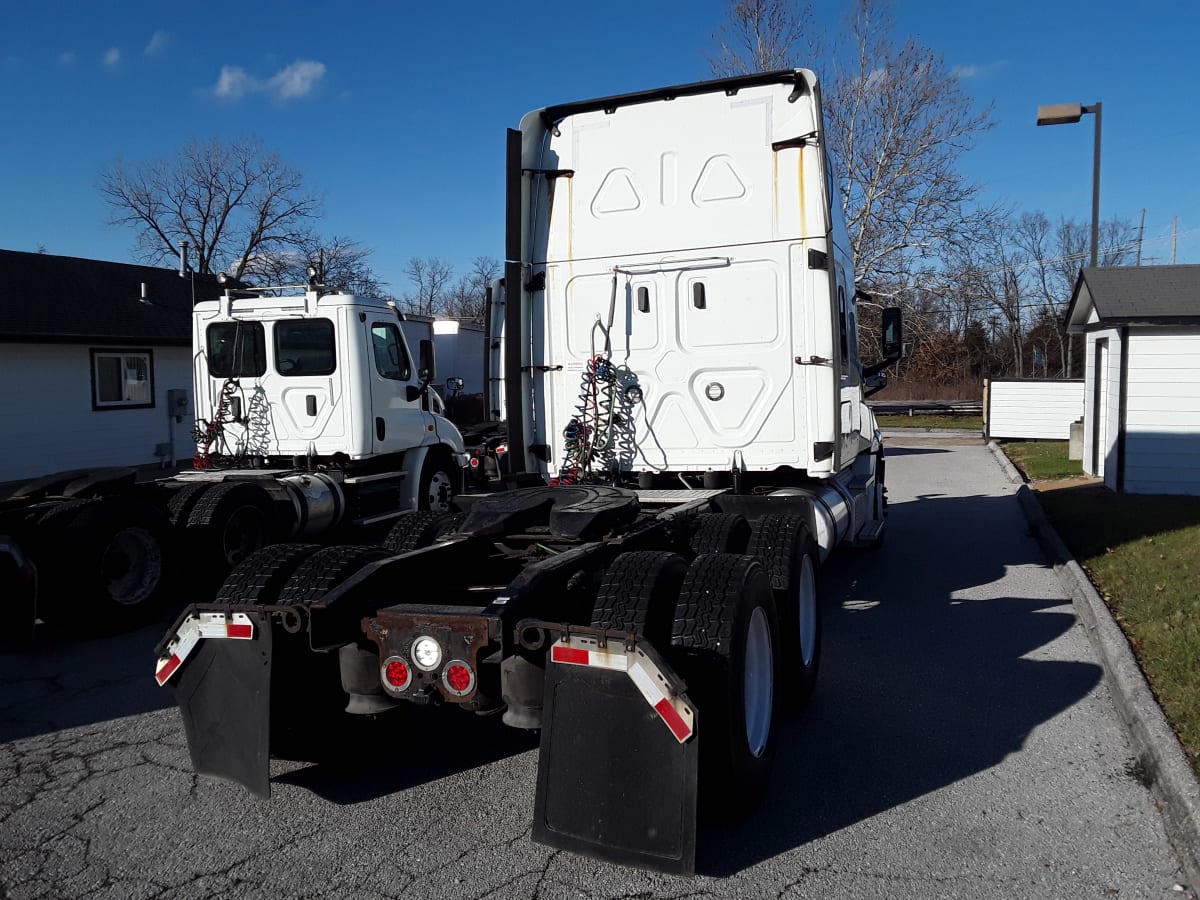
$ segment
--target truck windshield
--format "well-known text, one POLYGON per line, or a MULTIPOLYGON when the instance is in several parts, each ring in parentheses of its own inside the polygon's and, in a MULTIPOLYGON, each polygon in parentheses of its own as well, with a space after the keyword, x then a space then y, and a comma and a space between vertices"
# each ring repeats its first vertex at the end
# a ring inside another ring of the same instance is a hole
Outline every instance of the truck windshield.
POLYGON ((211 376, 220 378, 239 377, 258 377, 266 372, 266 360, 264 330, 262 324, 257 322, 221 322, 208 325, 206 332, 208 364, 211 376))
POLYGON ((283 376, 327 375, 333 373, 336 367, 333 322, 327 318, 277 321, 274 326, 276 370, 283 376))

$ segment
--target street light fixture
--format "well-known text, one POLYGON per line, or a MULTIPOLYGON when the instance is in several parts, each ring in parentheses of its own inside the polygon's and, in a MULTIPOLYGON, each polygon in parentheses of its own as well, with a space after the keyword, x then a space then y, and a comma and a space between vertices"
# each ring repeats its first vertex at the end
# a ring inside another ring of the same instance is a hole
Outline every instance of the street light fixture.
POLYGON ((1038 107, 1037 126, 1048 125, 1069 124, 1079 122, 1084 114, 1093 114, 1095 118, 1092 219, 1091 238, 1091 266, 1096 267, 1098 262, 1099 198, 1100 176, 1101 122, 1102 104, 1098 102, 1088 107, 1077 103, 1047 105, 1038 107))

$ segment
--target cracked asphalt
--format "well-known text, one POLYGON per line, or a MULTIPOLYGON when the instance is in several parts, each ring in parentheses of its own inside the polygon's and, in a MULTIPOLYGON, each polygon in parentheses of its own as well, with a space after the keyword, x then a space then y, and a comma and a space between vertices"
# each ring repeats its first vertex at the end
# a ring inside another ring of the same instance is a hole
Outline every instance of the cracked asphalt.
POLYGON ((528 735, 451 710, 419 710, 372 732, 358 732, 351 762, 274 762, 272 799, 256 800, 236 785, 192 775, 179 714, 152 682, 152 651, 164 626, 88 642, 60 640, 0 656, 0 895, 11 898, 408 897, 420 898, 959 897, 1190 897, 1112 708, 1097 659, 1054 575, 1028 533, 1011 486, 980 442, 909 438, 889 443, 890 532, 881 551, 837 556, 824 573, 825 642, 820 685, 807 714, 784 722, 772 793, 753 818, 702 825, 694 879, 642 872, 551 850, 530 842, 537 745, 528 735))

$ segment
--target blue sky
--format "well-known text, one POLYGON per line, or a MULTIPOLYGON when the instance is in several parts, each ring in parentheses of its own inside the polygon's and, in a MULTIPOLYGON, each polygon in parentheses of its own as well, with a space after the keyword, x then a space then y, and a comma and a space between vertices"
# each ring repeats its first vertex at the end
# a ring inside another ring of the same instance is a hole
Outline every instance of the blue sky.
MULTIPOLYGON (((372 264, 395 294, 408 290, 402 267, 411 256, 440 256, 464 273, 474 255, 503 256, 503 132, 530 109, 561 102, 706 79, 712 31, 724 20, 725 0, 643 0, 555 6, 500 3, 297 3, 48 2, 9 4, 0 43, 0 104, 6 124, 0 137, 0 248, 133 262, 133 232, 106 224, 108 212, 95 187, 100 166, 117 157, 138 161, 171 154, 192 138, 259 136, 327 197, 321 232, 348 236, 373 249, 372 264)), ((895 0, 897 35, 912 35, 942 54, 979 105, 994 104, 996 125, 963 160, 967 173, 985 186, 984 200, 1090 221, 1093 119, 1069 126, 1035 128, 1036 106, 1059 102, 1104 103, 1101 216, 1146 217, 1145 257, 1170 262, 1172 216, 1179 216, 1178 262, 1200 263, 1200 127, 1190 112, 1195 75, 1191 62, 1200 39, 1200 4, 1192 0, 1147 0, 1137 6, 1113 0, 987 3, 895 0)), ((821 16, 835 26, 844 4, 821 4, 821 16)), ((820 59, 804 62, 821 73, 820 59)))

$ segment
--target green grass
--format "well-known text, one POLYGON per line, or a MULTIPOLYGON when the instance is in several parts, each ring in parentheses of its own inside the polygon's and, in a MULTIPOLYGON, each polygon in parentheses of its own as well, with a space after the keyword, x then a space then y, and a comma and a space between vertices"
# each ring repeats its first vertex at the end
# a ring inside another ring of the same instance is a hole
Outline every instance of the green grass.
POLYGON ((1003 449, 1013 462, 1031 479, 1056 479, 1078 477, 1083 474, 1081 460, 1068 460, 1068 441, 1028 441, 1026 442, 1008 442, 1003 445, 1003 449))
POLYGON ((894 429, 899 428, 919 428, 923 429, 938 428, 964 430, 976 432, 982 432, 982 418, 978 416, 930 415, 880 415, 876 417, 880 428, 894 429))
MULTIPOLYGON (((1125 632, 1143 670, 1198 775, 1200 771, 1200 590, 1200 498, 1117 494, 1095 483, 1038 491, 1037 498, 1061 537, 1088 573, 1125 632)), ((1008 444, 1004 449, 1010 453, 1020 445, 1008 444)))

